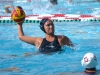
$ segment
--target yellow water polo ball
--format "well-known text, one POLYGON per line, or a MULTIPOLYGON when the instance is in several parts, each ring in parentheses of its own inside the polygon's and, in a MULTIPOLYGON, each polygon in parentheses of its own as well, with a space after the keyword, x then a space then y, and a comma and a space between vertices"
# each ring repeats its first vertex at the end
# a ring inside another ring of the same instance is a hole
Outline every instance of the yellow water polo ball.
POLYGON ((11 18, 14 22, 19 23, 23 22, 26 16, 25 12, 22 10, 24 9, 16 8, 12 11, 11 16, 11 18))

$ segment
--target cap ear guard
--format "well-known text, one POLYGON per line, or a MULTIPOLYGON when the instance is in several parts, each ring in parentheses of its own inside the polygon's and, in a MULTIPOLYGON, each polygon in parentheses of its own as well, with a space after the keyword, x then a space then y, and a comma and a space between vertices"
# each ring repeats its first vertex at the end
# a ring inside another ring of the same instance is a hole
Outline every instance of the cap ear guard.
POLYGON ((44 29, 44 25, 39 25, 39 26, 42 31, 46 33, 44 29))
POLYGON ((44 25, 46 21, 51 20, 47 18, 43 18, 40 23, 40 28, 42 31, 46 33, 45 28, 44 30, 44 25))

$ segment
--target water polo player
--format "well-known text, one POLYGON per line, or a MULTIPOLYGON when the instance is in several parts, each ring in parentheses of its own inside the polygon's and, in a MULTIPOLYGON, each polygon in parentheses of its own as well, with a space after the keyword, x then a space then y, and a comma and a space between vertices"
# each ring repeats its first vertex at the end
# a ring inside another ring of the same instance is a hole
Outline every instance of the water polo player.
POLYGON ((73 45, 69 38, 65 36, 61 35, 55 35, 54 32, 55 30, 53 21, 47 18, 43 18, 40 23, 40 28, 45 34, 45 38, 37 37, 33 37, 25 36, 23 30, 22 24, 20 24, 22 23, 18 24, 18 35, 20 39, 21 40, 30 44, 34 45, 38 48, 41 53, 49 53, 61 51, 61 47, 65 45, 69 46, 73 46, 73 45))

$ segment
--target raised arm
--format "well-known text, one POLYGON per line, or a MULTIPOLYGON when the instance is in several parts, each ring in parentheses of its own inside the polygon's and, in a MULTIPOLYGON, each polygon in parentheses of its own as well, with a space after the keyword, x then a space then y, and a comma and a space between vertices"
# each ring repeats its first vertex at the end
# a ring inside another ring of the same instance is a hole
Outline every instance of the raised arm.
POLYGON ((25 36, 23 31, 23 27, 22 24, 18 24, 18 33, 19 39, 30 44, 35 45, 36 43, 36 39, 38 38, 33 37, 25 36))

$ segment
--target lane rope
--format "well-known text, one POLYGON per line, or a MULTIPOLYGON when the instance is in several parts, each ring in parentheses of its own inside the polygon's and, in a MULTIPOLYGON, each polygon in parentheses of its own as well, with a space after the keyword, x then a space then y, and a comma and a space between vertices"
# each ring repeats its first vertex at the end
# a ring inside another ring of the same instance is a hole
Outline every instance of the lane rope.
MULTIPOLYGON (((46 17, 51 19, 55 22, 76 22, 87 21, 96 22, 100 22, 100 15, 87 15, 81 14, 83 15, 68 14, 43 14, 39 15, 35 14, 36 15, 27 15, 24 22, 27 23, 39 23, 42 18, 46 17)), ((14 23, 14 21, 12 21, 10 16, 0 16, 0 23, 14 23)))

